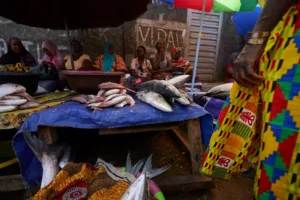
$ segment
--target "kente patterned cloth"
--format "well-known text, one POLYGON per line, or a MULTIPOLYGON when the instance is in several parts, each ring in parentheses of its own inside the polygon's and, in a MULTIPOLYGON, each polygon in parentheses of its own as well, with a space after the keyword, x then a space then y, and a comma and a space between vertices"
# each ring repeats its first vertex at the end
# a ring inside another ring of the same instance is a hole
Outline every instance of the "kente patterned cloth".
POLYGON ((245 171, 251 166, 256 167, 256 171, 254 189, 254 195, 256 199, 263 200, 279 199, 284 200, 300 200, 300 194, 300 85, 300 15, 298 14, 300 10, 300 4, 297 0, 298 3, 292 7, 274 29, 272 32, 260 61, 259 70, 265 81, 260 87, 251 89, 242 87, 235 83, 234 84, 229 97, 225 103, 220 115, 218 125, 211 139, 209 147, 202 164, 201 172, 207 175, 228 180, 233 174, 245 171))
POLYGON ((134 176, 128 173, 119 171, 111 165, 100 160, 98 160, 97 167, 94 167, 89 164, 83 164, 69 163, 61 170, 53 181, 47 186, 41 189, 31 200, 51 200, 49 199, 61 200, 65 199, 72 200, 84 199, 93 200, 120 200, 123 195, 132 183, 136 180, 134 176))
POLYGON ((51 92, 53 93, 48 93, 38 96, 34 97, 41 105, 38 107, 29 109, 12 111, 10 112, 0 113, 0 130, 7 129, 14 129, 14 128, 18 129, 29 116, 36 112, 44 110, 48 108, 56 106, 61 104, 65 102, 65 101, 59 99, 72 95, 75 92, 51 92), (48 102, 51 101, 53 102, 48 102))

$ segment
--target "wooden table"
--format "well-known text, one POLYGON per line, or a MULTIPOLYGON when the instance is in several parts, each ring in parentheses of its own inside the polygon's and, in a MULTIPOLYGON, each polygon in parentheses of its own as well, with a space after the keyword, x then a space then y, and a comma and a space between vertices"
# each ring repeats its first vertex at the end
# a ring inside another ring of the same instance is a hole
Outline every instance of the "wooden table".
MULTIPOLYGON (((199 189, 199 187, 204 188, 208 188, 212 187, 212 179, 208 177, 202 176, 199 171, 204 154, 204 148, 202 144, 201 131, 200 126, 200 122, 199 118, 195 119, 192 119, 185 121, 171 123, 159 124, 155 124, 140 126, 134 126, 121 128, 107 129, 99 129, 99 135, 103 135, 124 134, 132 133, 149 132, 158 131, 173 130, 180 140, 184 145, 190 152, 191 161, 192 169, 192 176, 174 177, 166 177, 159 179, 158 183, 161 188, 167 190, 171 188, 176 188, 179 192, 178 188, 183 188, 187 187, 189 191, 190 190, 199 189), (171 178, 173 180, 168 180, 171 178)), ((51 144, 57 140, 56 127, 38 127, 38 132, 40 139, 44 141, 48 144, 51 144)), ((181 189, 184 191, 186 189, 181 189)))

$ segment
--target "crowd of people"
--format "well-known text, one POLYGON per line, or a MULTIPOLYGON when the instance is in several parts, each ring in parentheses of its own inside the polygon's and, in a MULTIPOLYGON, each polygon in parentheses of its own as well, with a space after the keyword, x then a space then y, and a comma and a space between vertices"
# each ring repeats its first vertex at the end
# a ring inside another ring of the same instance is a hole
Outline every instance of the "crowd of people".
MULTIPOLYGON (((41 63, 37 63, 35 58, 25 49, 20 39, 15 37, 13 37, 8 40, 8 52, 1 57, 0 60, 1 69, 12 72, 33 72, 41 74, 39 86, 48 91, 54 91, 57 89, 63 88, 62 83, 63 77, 60 72, 62 70, 72 70, 71 56, 73 57, 74 67, 75 70, 94 70, 106 72, 128 72, 126 64, 123 58, 116 53, 115 46, 113 43, 109 42, 105 44, 104 53, 100 55, 93 62, 90 56, 84 53, 83 44, 74 38, 71 43, 72 55, 66 55, 52 42, 47 40, 42 43, 42 49, 44 53, 41 63)), ((173 48, 170 53, 166 51, 166 42, 162 39, 160 39, 156 42, 155 46, 157 53, 150 56, 150 60, 146 58, 146 48, 143 46, 139 46, 136 53, 137 57, 132 60, 129 70, 133 84, 134 85, 153 79, 170 79, 175 74, 182 74, 191 72, 191 66, 187 60, 182 55, 182 50, 179 48, 173 48)))

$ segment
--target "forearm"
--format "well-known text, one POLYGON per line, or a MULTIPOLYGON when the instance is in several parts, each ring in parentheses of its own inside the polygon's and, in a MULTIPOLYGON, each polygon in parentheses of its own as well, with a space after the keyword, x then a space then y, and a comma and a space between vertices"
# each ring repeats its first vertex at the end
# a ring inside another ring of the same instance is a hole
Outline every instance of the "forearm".
POLYGON ((256 24, 254 28, 253 32, 271 32, 276 25, 281 19, 288 10, 293 4, 296 0, 268 0, 256 24))

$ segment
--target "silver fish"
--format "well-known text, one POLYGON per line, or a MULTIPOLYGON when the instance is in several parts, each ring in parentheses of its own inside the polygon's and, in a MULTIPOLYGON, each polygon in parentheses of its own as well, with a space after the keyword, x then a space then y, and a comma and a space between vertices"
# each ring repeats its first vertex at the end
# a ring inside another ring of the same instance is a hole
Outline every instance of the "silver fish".
POLYGON ((123 96, 119 96, 112 99, 110 101, 104 102, 97 107, 103 108, 112 106, 120 103, 126 99, 126 95, 121 95, 123 96))
POLYGON ((139 91, 137 94, 137 96, 139 100, 149 104, 158 109, 165 112, 171 112, 173 111, 172 108, 167 102, 164 98, 163 96, 158 93, 151 91, 143 90, 145 91, 139 91))
POLYGON ((103 102, 106 102, 114 98, 120 96, 124 96, 121 94, 113 94, 111 95, 106 97, 103 102))
POLYGON ((25 99, 29 102, 34 102, 39 104, 39 102, 27 93, 25 92, 20 92, 18 93, 13 93, 12 95, 20 97, 25 99))
POLYGON ((204 95, 210 97, 219 96, 228 96, 233 85, 233 83, 225 83, 227 84, 222 84, 212 88, 204 95))
MULTIPOLYGON (((126 191, 123 195, 121 199, 122 200, 148 200, 148 198, 150 194, 149 179, 151 179, 163 173, 168 170, 171 166, 170 165, 157 169, 152 169, 152 155, 150 155, 146 161, 143 170, 141 174, 138 178, 126 191)), ((129 163, 130 155, 128 155, 126 165, 126 169, 128 168, 132 170, 131 171, 135 168, 131 166, 131 160, 129 163)), ((137 165, 140 161, 135 165, 136 167, 137 165)), ((135 175, 137 174, 132 174, 135 175)))
POLYGON ((2 96, 1 100, 12 100, 23 99, 21 97, 17 96, 9 95, 7 95, 3 97, 2 96))
POLYGON ((118 94, 122 91, 119 89, 110 89, 112 90, 108 90, 108 91, 104 93, 104 96, 109 96, 114 94, 118 94))
POLYGON ((2 113, 12 111, 17 109, 17 106, 0 106, 0 113, 2 113))
POLYGON ((174 99, 179 103, 183 105, 189 105, 193 102, 185 91, 180 89, 179 92, 180 90, 181 97, 179 98, 174 99))
POLYGON ((8 83, 6 84, 1 84, 0 87, 0 99, 5 96, 11 94, 19 92, 26 92, 26 88, 22 86, 17 84, 8 83))
POLYGON ((18 109, 24 109, 35 108, 39 107, 40 104, 35 102, 28 102, 26 103, 19 106, 18 105, 18 109))
POLYGON ((103 102, 104 98, 103 100, 103 97, 99 96, 100 97, 96 96, 95 98, 91 99, 88 101, 87 100, 87 104, 95 103, 102 102, 103 102))
POLYGON ((74 97, 73 96, 72 101, 74 101, 85 104, 86 103, 89 101, 87 99, 89 98, 85 95, 81 95, 79 96, 74 97))
POLYGON ((120 103, 114 106, 116 108, 120 108, 124 107, 127 103, 125 99, 124 101, 123 101, 120 103))
POLYGON ((128 105, 129 103, 130 107, 134 106, 136 102, 135 101, 130 95, 126 95, 126 101, 128 105))
POLYGON ((187 81, 189 79, 190 75, 180 75, 182 76, 178 76, 171 79, 167 81, 169 83, 173 85, 177 88, 182 88, 187 81))
POLYGON ((66 144, 58 141, 52 144, 48 145, 36 137, 26 130, 25 130, 23 134, 26 141, 29 146, 34 153, 40 161, 42 165, 43 171, 42 179, 41 184, 41 188, 42 188, 48 185, 56 176, 60 170, 59 166, 64 167, 64 163, 67 163, 70 158, 70 147, 66 144), (60 163, 60 162, 62 158, 64 158, 62 163, 60 163))
POLYGON ((103 95, 106 91, 107 90, 100 90, 97 95, 97 97, 99 97, 103 95))
POLYGON ((16 106, 21 105, 27 102, 27 100, 25 99, 17 99, 15 100, 0 100, 0 105, 9 106, 16 106))
POLYGON ((168 81, 160 80, 152 80, 143 83, 139 85, 139 88, 145 90, 145 89, 148 90, 158 93, 166 97, 169 97, 180 98, 180 93, 177 88, 173 85, 167 82, 168 81))

